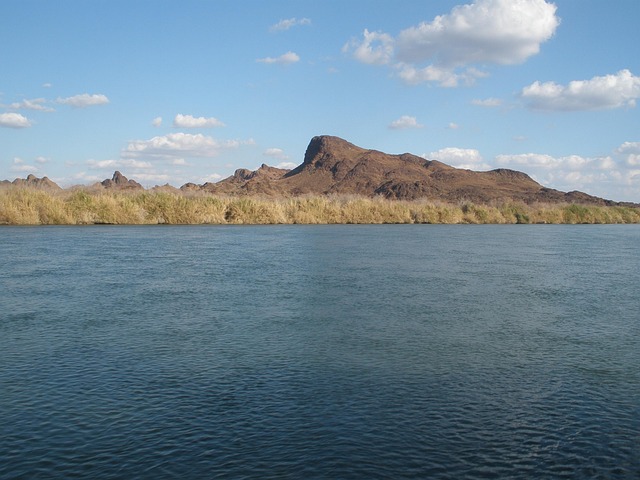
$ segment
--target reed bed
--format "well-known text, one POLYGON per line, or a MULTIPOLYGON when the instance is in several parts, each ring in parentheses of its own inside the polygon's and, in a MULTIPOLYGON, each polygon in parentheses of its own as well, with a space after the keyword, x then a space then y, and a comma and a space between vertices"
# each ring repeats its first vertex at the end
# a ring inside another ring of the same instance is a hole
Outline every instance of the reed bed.
POLYGON ((491 205, 464 202, 453 204, 423 200, 407 201, 351 196, 309 196, 289 198, 221 197, 203 193, 189 194, 155 191, 104 191, 80 190, 56 192, 16 187, 0 188, 0 224, 9 225, 164 224, 424 224, 612 224, 640 223, 640 208, 624 206, 601 206, 570 204, 528 204, 513 202, 491 205))

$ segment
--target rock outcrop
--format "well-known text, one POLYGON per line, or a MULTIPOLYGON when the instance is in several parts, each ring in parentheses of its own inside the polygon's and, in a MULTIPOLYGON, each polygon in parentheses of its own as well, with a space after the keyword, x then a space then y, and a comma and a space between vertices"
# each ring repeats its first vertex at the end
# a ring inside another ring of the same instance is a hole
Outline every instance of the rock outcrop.
POLYGON ((52 181, 46 176, 39 178, 32 174, 29 174, 25 179, 17 178, 12 182, 5 181, 3 184, 11 184, 16 186, 34 188, 48 190, 62 190, 56 183, 52 181))
POLYGON ((126 190, 141 190, 143 189, 142 185, 137 182, 133 180, 128 179, 118 171, 115 171, 112 178, 103 180, 100 184, 105 188, 109 189, 126 190))

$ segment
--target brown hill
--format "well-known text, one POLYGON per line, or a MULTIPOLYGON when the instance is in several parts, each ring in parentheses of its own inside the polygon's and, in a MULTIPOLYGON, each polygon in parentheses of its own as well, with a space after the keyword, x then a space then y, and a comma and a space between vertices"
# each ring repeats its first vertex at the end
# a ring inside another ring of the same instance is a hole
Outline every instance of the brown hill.
POLYGON ((13 182, 3 181, 2 183, 5 185, 12 185, 21 187, 25 187, 41 189, 46 190, 62 190, 56 183, 52 181, 46 176, 39 178, 32 174, 29 174, 26 179, 16 178, 13 182))
POLYGON ((263 165, 256 171, 241 169, 236 171, 234 175, 216 183, 202 185, 188 184, 183 186, 181 190, 204 190, 219 194, 238 195, 249 195, 253 194, 291 196, 314 194, 339 194, 371 196, 381 195, 388 198, 410 200, 422 198, 449 202, 470 201, 477 203, 487 203, 512 200, 529 203, 540 202, 558 203, 563 202, 607 205, 616 203, 579 192, 565 193, 543 187, 524 173, 506 169, 479 172, 455 168, 434 160, 429 160, 410 154, 393 155, 358 147, 340 138, 331 136, 318 136, 313 138, 307 148, 303 163, 291 171, 274 168, 263 165))
POLYGON ((183 191, 204 191, 220 195, 228 195, 232 196, 243 195, 261 195, 274 196, 291 195, 281 181, 290 170, 277 168, 263 164, 260 168, 254 171, 246 169, 239 169, 231 176, 218 182, 208 182, 200 186, 193 183, 188 183, 179 188, 183 191))

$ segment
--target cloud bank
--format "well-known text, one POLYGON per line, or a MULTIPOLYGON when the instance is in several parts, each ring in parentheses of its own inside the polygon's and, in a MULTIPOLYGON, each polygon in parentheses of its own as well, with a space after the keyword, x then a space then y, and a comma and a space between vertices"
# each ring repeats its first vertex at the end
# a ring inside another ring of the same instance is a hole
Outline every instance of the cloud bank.
POLYGON ((612 109, 626 107, 635 107, 636 101, 640 96, 640 77, 635 76, 627 69, 620 71, 613 75, 597 76, 589 80, 575 80, 566 85, 561 85, 554 82, 548 82, 542 83, 537 81, 522 90, 521 96, 527 103, 528 107, 536 110, 553 111, 583 111, 612 109))
POLYGON ((239 147, 244 144, 253 144, 253 141, 243 141, 233 140, 221 141, 202 134, 175 133, 166 135, 154 137, 148 140, 137 140, 130 142, 120 155, 124 158, 134 158, 167 159, 197 157, 211 158, 216 156, 222 151, 226 149, 234 149, 239 147))

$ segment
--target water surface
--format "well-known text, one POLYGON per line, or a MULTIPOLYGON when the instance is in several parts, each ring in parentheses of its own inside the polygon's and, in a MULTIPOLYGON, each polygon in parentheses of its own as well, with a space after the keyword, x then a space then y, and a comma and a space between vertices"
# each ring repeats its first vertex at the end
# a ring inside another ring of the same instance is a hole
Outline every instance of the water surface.
POLYGON ((5 478, 542 478, 640 478, 640 254, 640 226, 451 226, 413 225, 401 226, 123 227, 1 227, 0 237, 0 477, 5 478))

